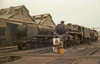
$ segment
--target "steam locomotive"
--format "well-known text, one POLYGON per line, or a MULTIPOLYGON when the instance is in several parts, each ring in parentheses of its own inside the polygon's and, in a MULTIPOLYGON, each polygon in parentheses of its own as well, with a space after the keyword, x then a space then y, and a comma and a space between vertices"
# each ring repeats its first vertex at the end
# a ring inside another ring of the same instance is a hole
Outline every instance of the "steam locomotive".
POLYGON ((42 47, 51 46, 52 44, 52 39, 53 37, 52 36, 54 31, 54 27, 52 26, 37 24, 35 24, 31 23, 33 24, 26 23, 28 24, 19 25, 16 30, 17 41, 18 49, 27 49, 38 48, 42 47))
POLYGON ((61 38, 62 39, 64 43, 64 47, 66 48, 66 47, 78 45, 84 43, 92 44, 91 43, 92 41, 96 41, 98 37, 98 34, 96 30, 92 30, 88 28, 82 26, 76 25, 72 24, 74 25, 70 24, 72 23, 64 24, 64 21, 61 21, 61 24, 59 24, 55 27, 54 38, 61 38))
POLYGON ((96 41, 98 37, 98 34, 96 30, 94 30, 81 26, 73 24, 74 25, 70 24, 72 23, 64 24, 64 21, 62 21, 61 24, 56 25, 56 27, 45 25, 30 23, 26 23, 18 26, 16 30, 16 34, 18 49, 30 49, 43 47, 52 46, 53 43, 52 42, 53 38, 61 38, 62 41, 63 39, 65 49, 67 47, 68 47, 77 45, 85 43, 91 44, 92 41, 96 41))

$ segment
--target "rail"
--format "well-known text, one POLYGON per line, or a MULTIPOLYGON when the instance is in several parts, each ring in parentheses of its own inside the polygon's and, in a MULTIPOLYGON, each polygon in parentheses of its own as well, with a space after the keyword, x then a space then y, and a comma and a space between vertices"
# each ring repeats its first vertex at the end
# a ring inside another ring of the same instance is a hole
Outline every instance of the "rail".
POLYGON ((96 48, 98 49, 93 50, 89 53, 87 55, 83 56, 72 63, 72 64, 76 64, 80 62, 87 57, 95 52, 100 49, 100 48, 96 48))

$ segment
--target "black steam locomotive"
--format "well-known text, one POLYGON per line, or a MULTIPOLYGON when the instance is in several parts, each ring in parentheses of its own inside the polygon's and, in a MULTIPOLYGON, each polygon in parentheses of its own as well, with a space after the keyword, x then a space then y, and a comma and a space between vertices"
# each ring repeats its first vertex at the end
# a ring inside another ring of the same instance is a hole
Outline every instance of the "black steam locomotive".
POLYGON ((61 38, 62 39, 64 43, 64 47, 66 48, 66 47, 78 45, 84 43, 92 44, 91 43, 92 41, 96 41, 98 37, 98 34, 96 30, 92 30, 88 28, 82 26, 76 25, 73 24, 73 25, 70 23, 66 24, 68 25, 64 24, 64 21, 61 21, 61 24, 58 24, 55 28, 54 37, 57 38, 61 38))
POLYGON ((28 49, 37 48, 51 46, 53 44, 52 41, 53 38, 60 38, 62 39, 64 43, 64 47, 67 48, 65 47, 73 46, 85 43, 91 44, 92 41, 96 41, 98 37, 98 34, 96 30, 92 30, 88 28, 82 26, 76 25, 69 23, 67 25, 63 23, 65 22, 63 21, 62 20, 61 24, 56 25, 55 30, 53 26, 44 25, 31 23, 27 23, 22 25, 19 25, 16 30, 17 41, 18 49, 28 49))
POLYGON ((38 48, 42 47, 51 46, 52 44, 52 40, 53 36, 52 36, 54 31, 54 27, 46 25, 34 24, 33 23, 31 24, 28 23, 28 24, 19 25, 16 30, 17 41, 18 49, 27 49, 38 48))

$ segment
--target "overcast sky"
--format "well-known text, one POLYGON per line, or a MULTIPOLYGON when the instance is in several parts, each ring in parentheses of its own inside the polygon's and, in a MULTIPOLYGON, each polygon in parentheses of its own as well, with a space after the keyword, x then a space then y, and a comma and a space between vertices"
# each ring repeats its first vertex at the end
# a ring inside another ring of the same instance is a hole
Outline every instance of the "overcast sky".
POLYGON ((37 15, 41 14, 50 13, 52 17, 52 18, 56 24, 60 23, 61 20, 64 20, 66 24, 69 23, 76 24, 88 27, 100 27, 100 0, 0 0, 0 9, 3 8, 7 8, 11 6, 14 6, 25 5, 29 11, 30 15, 37 15))

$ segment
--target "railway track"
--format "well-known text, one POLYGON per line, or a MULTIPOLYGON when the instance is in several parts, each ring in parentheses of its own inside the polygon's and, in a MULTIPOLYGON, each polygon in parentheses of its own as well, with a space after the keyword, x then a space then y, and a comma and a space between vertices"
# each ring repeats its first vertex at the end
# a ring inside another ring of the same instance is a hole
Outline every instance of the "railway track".
POLYGON ((88 48, 88 49, 86 49, 86 51, 85 51, 87 53, 83 54, 85 52, 82 50, 82 51, 80 51, 80 53, 78 53, 80 55, 82 54, 82 57, 76 60, 74 62, 72 62, 72 64, 77 64, 80 62, 84 59, 91 55, 92 54, 99 50, 100 48, 94 47, 94 48, 88 48), (83 51, 83 52, 82 51, 83 51))
POLYGON ((25 56, 31 56, 34 54, 35 54, 36 57, 36 53, 38 55, 45 53, 51 52, 50 48, 51 50, 51 47, 47 47, 35 49, 27 50, 20 50, 20 51, 16 48, 18 47, 9 47, 3 48, 5 47, 1 48, 0 49, 0 64, 4 64, 9 62, 16 61, 18 59, 20 59, 25 56), (31 55, 31 54, 32 54, 32 55, 31 55))
MULTIPOLYGON (((80 57, 76 59, 74 57, 71 59, 67 58, 67 59, 62 57, 64 57, 65 56, 59 57, 57 57, 59 58, 54 61, 47 64, 78 64, 83 60, 87 58, 87 57, 93 55, 91 54, 96 53, 96 50, 97 52, 100 48, 96 47, 92 48, 86 48, 82 50, 81 50, 78 52, 72 55, 76 56, 80 56, 80 57)), ((66 55, 66 57, 67 57, 67 56, 66 55)))
POLYGON ((51 50, 52 47, 44 47, 35 49, 25 50, 18 50, 17 46, 13 46, 9 47, 4 47, 0 48, 0 52, 12 52, 16 51, 14 52, 18 51, 22 52, 20 51, 27 51, 28 53, 32 53, 37 54, 44 53, 52 51, 52 48, 51 50))
MULTIPOLYGON (((74 58, 73 59, 70 59, 68 58, 67 59, 62 57, 67 57, 67 56, 64 56, 64 54, 63 55, 59 55, 59 54, 48 54, 48 53, 51 53, 52 52, 52 49, 51 49, 52 47, 44 47, 44 48, 32 49, 32 50, 21 50, 21 51, 18 50, 17 53, 16 52, 15 50, 17 50, 17 47, 12 47, 10 48, 8 47, 8 48, 0 48, 0 52, 9 52, 9 51, 11 52, 11 58, 12 56, 18 56, 19 58, 20 56, 23 57, 23 56, 43 57, 44 58, 44 57, 50 57, 50 58, 53 57, 53 58, 57 58, 56 60, 53 61, 54 61, 47 64, 79 64, 82 60, 86 59, 88 57, 91 56, 91 55, 100 49, 100 47, 98 47, 99 45, 96 45, 94 46, 94 45, 92 47, 91 46, 89 47, 88 46, 86 48, 83 48, 83 49, 77 52, 73 53, 73 55, 75 55, 75 56, 81 56, 78 58, 77 59, 74 58), (12 54, 12 51, 14 51, 14 53, 12 54), (17 54, 18 53, 18 54, 17 54), (47 54, 47 55, 46 55, 47 54)), ((80 47, 79 47, 80 48, 80 47)), ((76 48, 77 49, 77 48, 76 48)), ((66 54, 65 55, 66 55, 66 54)))
POLYGON ((17 46, 10 46, 8 47, 2 47, 0 48, 0 52, 7 52, 19 50, 17 48, 17 46))

